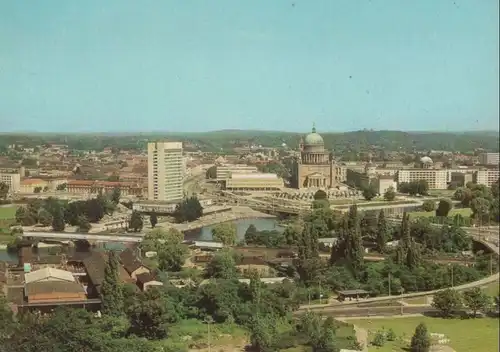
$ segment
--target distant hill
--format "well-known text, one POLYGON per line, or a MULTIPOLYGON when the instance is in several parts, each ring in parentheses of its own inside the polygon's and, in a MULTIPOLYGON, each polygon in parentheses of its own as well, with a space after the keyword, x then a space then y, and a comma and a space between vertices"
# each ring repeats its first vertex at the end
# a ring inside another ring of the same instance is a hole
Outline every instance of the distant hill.
MULTIPOLYGON (((54 143, 67 143, 75 149, 97 149, 113 146, 125 148, 143 148, 148 141, 171 139, 193 143, 206 150, 212 150, 229 149, 236 145, 245 145, 250 143, 267 147, 277 147, 284 143, 291 147, 297 147, 300 139, 305 133, 274 131, 248 130, 223 130, 215 131, 194 133, 184 132, 162 132, 112 133, 102 133, 84 134, 80 133, 34 134, 28 133, 6 134, 0 134, 0 147, 15 143, 22 143, 26 145, 37 145, 49 142, 54 143)), ((388 150, 410 151, 415 150, 441 150, 467 152, 480 148, 490 151, 498 151, 500 142, 498 132, 492 131, 450 132, 430 132, 420 131, 410 132, 385 130, 379 131, 364 130, 348 132, 320 132, 327 148, 338 152, 347 151, 365 151, 377 148, 388 150)))

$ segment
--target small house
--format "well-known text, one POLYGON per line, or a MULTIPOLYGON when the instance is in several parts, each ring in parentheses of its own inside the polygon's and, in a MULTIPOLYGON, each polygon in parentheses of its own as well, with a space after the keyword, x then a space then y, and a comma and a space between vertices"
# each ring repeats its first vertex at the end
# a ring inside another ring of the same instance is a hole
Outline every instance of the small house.
POLYGON ((150 273, 150 271, 142 262, 131 249, 128 248, 121 252, 119 257, 122 264, 125 269, 133 280, 137 280, 137 275, 146 273, 150 273))
POLYGON ((155 279, 151 273, 147 272, 144 273, 141 273, 136 276, 136 283, 139 288, 144 292, 148 290, 149 288, 154 287, 163 286, 163 283, 159 281, 155 280, 155 279))

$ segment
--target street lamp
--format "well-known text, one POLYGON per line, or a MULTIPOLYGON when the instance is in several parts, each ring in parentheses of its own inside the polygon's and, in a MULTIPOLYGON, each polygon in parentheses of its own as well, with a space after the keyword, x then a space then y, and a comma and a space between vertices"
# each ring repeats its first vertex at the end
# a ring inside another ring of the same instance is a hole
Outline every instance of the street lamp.
POLYGON ((208 334, 207 338, 208 348, 208 352, 211 352, 211 341, 210 328, 210 324, 214 322, 211 316, 209 316, 205 318, 203 322, 207 324, 207 330, 208 334))

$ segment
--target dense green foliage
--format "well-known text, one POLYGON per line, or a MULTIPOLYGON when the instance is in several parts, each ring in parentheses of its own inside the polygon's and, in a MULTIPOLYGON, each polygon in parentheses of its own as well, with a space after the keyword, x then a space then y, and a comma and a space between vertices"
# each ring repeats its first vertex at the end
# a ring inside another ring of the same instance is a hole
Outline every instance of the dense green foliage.
MULTIPOLYGON (((307 131, 296 133, 273 131, 231 130, 213 131, 215 132, 193 133, 166 133, 151 134, 142 133, 105 135, 107 134, 32 134, 28 135, 6 134, 0 136, 0 151, 12 144, 21 144, 27 147, 35 147, 49 143, 66 144, 72 149, 83 151, 88 150, 102 151, 105 147, 111 147, 122 150, 131 150, 144 149, 148 141, 172 138, 185 142, 191 142, 203 150, 220 151, 251 143, 268 147, 279 147, 284 143, 291 147, 297 147, 300 139, 307 131)), ((372 150, 374 145, 385 150, 403 150, 407 151, 420 150, 453 150, 459 152, 471 152, 478 148, 482 148, 488 151, 499 151, 499 142, 498 133, 478 132, 451 133, 439 132, 368 131, 367 130, 341 133, 329 133, 320 129, 319 132, 322 136, 328 149, 332 149, 339 152, 351 152, 354 156, 357 152, 372 150)))
POLYGON ((472 211, 472 217, 477 225, 484 225, 493 222, 497 223, 500 222, 500 213, 499 188, 500 180, 499 180, 490 187, 469 183, 464 187, 457 188, 453 196, 454 199, 460 201, 464 207, 470 207, 472 211))
POLYGON ((176 221, 180 223, 188 221, 190 222, 199 219, 203 214, 203 208, 200 203, 196 196, 192 196, 183 200, 180 204, 178 204, 175 210, 174 215, 176 221))

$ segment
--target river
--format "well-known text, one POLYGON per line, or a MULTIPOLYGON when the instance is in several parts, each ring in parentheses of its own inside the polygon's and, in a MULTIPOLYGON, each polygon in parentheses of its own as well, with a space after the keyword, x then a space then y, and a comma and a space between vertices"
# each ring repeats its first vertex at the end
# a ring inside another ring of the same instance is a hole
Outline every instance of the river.
MULTIPOLYGON (((252 224, 260 231, 271 230, 283 231, 285 229, 278 224, 277 220, 273 218, 256 218, 254 219, 243 219, 231 221, 236 227, 238 241, 242 240, 248 227, 252 224)), ((203 240, 208 241, 212 240, 212 229, 215 225, 211 226, 206 226, 199 229, 189 231, 185 233, 185 240, 203 240)), ((0 262, 9 262, 14 263, 18 261, 17 253, 9 253, 4 249, 0 249, 0 262)), ((110 242, 108 243, 100 243, 97 248, 97 250, 124 249, 125 245, 121 243, 110 242)), ((52 256, 55 249, 43 248, 36 250, 40 257, 48 256, 52 256)), ((71 249, 65 248, 66 252, 71 249)))

